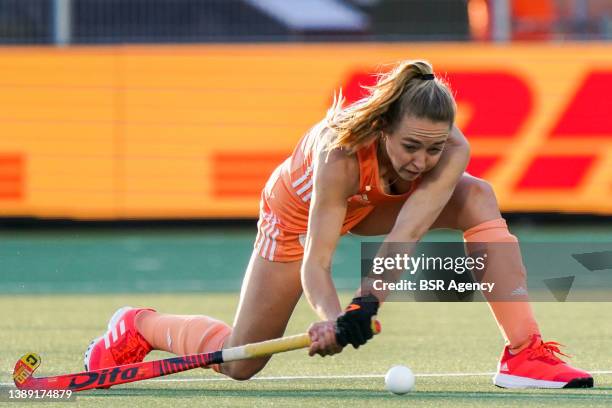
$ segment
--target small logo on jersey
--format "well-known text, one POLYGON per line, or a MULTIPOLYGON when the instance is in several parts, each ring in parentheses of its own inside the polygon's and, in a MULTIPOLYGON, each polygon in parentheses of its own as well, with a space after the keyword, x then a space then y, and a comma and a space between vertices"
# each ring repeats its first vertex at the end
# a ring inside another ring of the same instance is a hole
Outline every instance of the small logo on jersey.
POLYGON ((369 205, 370 203, 369 199, 367 195, 368 194, 357 194, 349 198, 349 201, 357 203, 363 205, 369 205))

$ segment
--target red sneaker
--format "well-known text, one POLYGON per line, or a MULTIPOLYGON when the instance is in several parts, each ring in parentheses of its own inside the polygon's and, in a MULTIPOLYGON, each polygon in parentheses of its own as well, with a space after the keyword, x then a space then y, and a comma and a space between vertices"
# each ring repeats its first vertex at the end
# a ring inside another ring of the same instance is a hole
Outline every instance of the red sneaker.
POLYGON ((93 340, 88 347, 85 353, 84 360, 85 370, 88 371, 109 367, 139 362, 143 361, 147 354, 152 350, 151 346, 137 330, 135 326, 135 316, 140 312, 146 310, 155 311, 152 309, 124 307, 117 310, 111 318, 108 324, 108 330, 104 335, 93 340))
POLYGON ((515 355, 510 353, 507 345, 504 350, 496 374, 493 378, 493 382, 496 386, 504 388, 588 388, 593 387, 593 378, 588 372, 572 367, 559 358, 556 354, 568 356, 560 352, 558 346, 561 344, 554 342, 542 342, 540 335, 534 335, 529 346, 515 355))

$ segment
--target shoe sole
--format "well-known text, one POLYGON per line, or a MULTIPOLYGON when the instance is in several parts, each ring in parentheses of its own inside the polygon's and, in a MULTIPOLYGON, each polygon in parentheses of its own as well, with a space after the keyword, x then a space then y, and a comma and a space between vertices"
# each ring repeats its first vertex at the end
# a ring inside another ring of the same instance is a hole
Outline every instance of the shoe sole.
POLYGON ((567 383, 563 382, 540 380, 506 374, 497 373, 493 378, 494 385, 501 388, 517 389, 536 388, 556 389, 567 388, 592 388, 594 384, 592 377, 580 378, 574 379, 567 383))
POLYGON ((120 319, 127 311, 132 309, 132 307, 126 306, 116 310, 110 319, 107 327, 107 331, 103 335, 96 338, 92 340, 89 344, 84 356, 84 366, 86 371, 89 371, 89 365, 91 356, 91 352, 95 344, 102 339, 112 331, 112 327, 116 325, 116 324, 120 319))
POLYGON ((594 381, 592 377, 588 377, 586 378, 578 378, 573 380, 566 384, 563 388, 592 388, 594 385, 594 381))

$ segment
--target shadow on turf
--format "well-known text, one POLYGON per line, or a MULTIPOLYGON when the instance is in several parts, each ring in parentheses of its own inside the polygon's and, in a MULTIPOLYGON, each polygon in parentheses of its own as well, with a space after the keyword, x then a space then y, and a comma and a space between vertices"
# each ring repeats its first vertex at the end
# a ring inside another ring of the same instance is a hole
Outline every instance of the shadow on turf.
MULTIPOLYGON (((80 394, 79 397, 107 398, 133 396, 149 396, 174 398, 178 396, 185 397, 213 397, 262 398, 294 398, 298 399, 311 398, 332 398, 336 399, 357 397, 362 398, 398 398, 383 390, 362 390, 351 388, 340 388, 315 390, 265 389, 258 390, 220 389, 211 390, 207 389, 178 389, 156 388, 132 388, 89 392, 80 394)), ((612 387, 602 387, 589 390, 576 391, 562 390, 528 390, 521 392, 502 390, 495 392, 429 391, 416 391, 401 397, 411 399, 460 399, 464 398, 475 399, 513 399, 532 400, 539 397, 543 400, 568 399, 608 400, 612 401, 612 395, 598 393, 598 391, 610 391, 612 387)))

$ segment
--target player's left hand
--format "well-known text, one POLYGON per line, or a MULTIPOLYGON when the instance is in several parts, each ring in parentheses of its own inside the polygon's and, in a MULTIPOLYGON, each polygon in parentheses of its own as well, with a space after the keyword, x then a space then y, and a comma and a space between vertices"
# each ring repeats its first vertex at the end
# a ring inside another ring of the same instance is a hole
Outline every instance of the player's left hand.
POLYGON ((378 310, 380 302, 374 295, 370 294, 366 296, 361 296, 353 298, 352 302, 338 318, 336 322, 336 341, 343 347, 350 343, 355 349, 364 344, 373 337, 376 324, 374 320, 378 310))
POLYGON ((336 337, 336 328, 335 321, 320 321, 322 322, 313 323, 308 330, 309 335, 311 340, 311 344, 309 350, 309 356, 312 356, 316 354, 323 356, 336 354, 341 352, 343 347, 337 344, 336 337))

